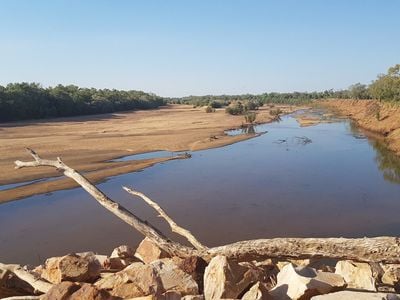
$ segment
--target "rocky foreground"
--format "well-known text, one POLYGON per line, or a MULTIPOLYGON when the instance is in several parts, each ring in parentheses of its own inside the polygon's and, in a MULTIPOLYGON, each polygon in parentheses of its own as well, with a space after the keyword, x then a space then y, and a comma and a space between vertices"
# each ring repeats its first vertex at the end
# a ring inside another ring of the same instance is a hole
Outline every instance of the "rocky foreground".
POLYGON ((48 300, 84 299, 103 300, 108 299, 167 300, 183 299, 188 300, 241 299, 245 300, 272 299, 312 299, 317 300, 356 299, 400 299, 400 276, 400 265, 390 264, 372 264, 326 259, 287 260, 269 259, 261 261, 246 261, 238 262, 223 256, 216 256, 208 263, 199 257, 191 257, 184 259, 172 257, 145 238, 136 250, 128 246, 121 246, 115 249, 110 256, 96 254, 89 252, 72 254, 47 259, 45 264, 34 268, 24 267, 24 271, 35 276, 35 282, 41 282, 46 294, 34 289, 35 284, 22 280, 18 273, 0 269, 0 298, 12 297, 8 299, 39 299, 48 300))

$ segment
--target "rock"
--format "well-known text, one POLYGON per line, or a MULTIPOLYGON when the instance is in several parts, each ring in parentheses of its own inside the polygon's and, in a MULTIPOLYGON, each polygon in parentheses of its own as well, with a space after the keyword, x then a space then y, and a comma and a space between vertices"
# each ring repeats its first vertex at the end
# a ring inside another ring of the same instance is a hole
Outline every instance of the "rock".
POLYGON ((91 282, 92 282, 98 278, 100 273, 101 267, 97 261, 87 257, 82 257, 78 255, 74 254, 70 254, 62 257, 55 257, 47 259, 43 270, 41 276, 45 279, 52 283, 56 284, 62 281, 91 282))
POLYGON ((91 284, 86 283, 82 283, 82 284, 66 281, 60 283, 53 286, 46 294, 42 296, 41 300, 113 300, 117 298, 111 296, 107 291, 99 289, 95 286, 91 284))
POLYGON ((252 283, 256 281, 259 274, 255 274, 253 270, 228 260, 225 256, 217 256, 212 259, 207 267, 206 267, 204 275, 204 295, 206 300, 222 299, 227 298, 236 298, 252 283))
POLYGON ((348 261, 339 261, 336 265, 335 269, 336 269, 335 273, 343 276, 349 288, 352 288, 372 291, 376 291, 375 282, 373 275, 372 270, 369 264, 365 263, 358 263, 347 260, 348 261))
POLYGON ((124 269, 128 266, 133 263, 133 261, 128 259, 124 259, 117 257, 109 257, 105 264, 106 268, 107 269, 117 271, 123 270, 124 269))
POLYGON ((100 289, 95 286, 91 284, 85 283, 83 283, 79 289, 71 295, 71 297, 67 300, 110 300, 117 299, 109 294, 107 291, 100 289))
POLYGON ((101 279, 94 284, 100 288, 108 290, 113 296, 117 296, 123 298, 128 298, 141 297, 151 295, 162 294, 163 290, 161 283, 153 267, 149 265, 145 265, 137 262, 132 264, 128 267, 121 271, 101 279))
POLYGON ((160 299, 161 300, 181 300, 182 298, 180 293, 173 291, 168 291, 164 293, 160 299))
POLYGON ((41 299, 42 300, 65 300, 70 299, 73 293, 80 289, 80 285, 73 282, 65 281, 60 283, 53 286, 41 299))
POLYGON ((198 286, 199 291, 202 292, 203 290, 203 280, 205 269, 207 265, 207 262, 200 257, 194 256, 179 260, 181 261, 175 261, 178 267, 186 273, 192 276, 192 277, 196 282, 198 286))
POLYGON ((259 282, 258 282, 252 286, 249 291, 246 292, 241 299, 244 300, 266 300, 273 299, 271 295, 270 296, 266 288, 259 282))
POLYGON ((29 295, 33 295, 36 293, 35 292, 31 285, 24 281, 19 278, 12 273, 8 271, 4 270, 0 270, 0 299, 13 296, 29 295))
POLYGON ((400 295, 393 294, 387 293, 373 293, 369 292, 349 291, 339 291, 341 292, 337 292, 325 295, 315 296, 310 299, 315 300, 400 300, 400 295))
POLYGON ((186 273, 175 264, 172 259, 162 259, 155 261, 150 264, 154 269, 158 277, 161 281, 163 287, 165 291, 173 291, 181 293, 181 295, 195 295, 199 293, 198 286, 196 282, 192 277, 192 276, 186 273))
POLYGON ((384 271, 383 275, 381 279, 382 283, 393 286, 399 286, 400 284, 400 265, 393 264, 389 264, 384 266, 383 267, 384 271))
POLYGON ((204 296, 202 295, 188 295, 181 298, 183 300, 204 300, 204 296))
POLYGON ((150 263, 156 260, 170 257, 165 251, 161 249, 156 245, 150 240, 151 239, 146 238, 141 241, 141 242, 136 250, 134 254, 135 257, 139 259, 145 263, 150 263))
POLYGON ((313 296, 323 294, 340 290, 345 288, 346 284, 343 278, 339 275, 332 273, 317 271, 314 269, 307 267, 300 268, 302 267, 294 268, 293 264, 288 264, 280 271, 277 277, 277 285, 269 293, 276 299, 303 299, 301 300, 309 299, 313 296))
POLYGON ((135 259, 135 252, 133 248, 129 246, 125 245, 121 245, 113 250, 109 258, 118 257, 122 259, 135 259))
POLYGON ((101 279, 95 284, 100 288, 108 290, 114 296, 125 298, 141 297, 151 295, 161 295, 167 291, 179 293, 182 295, 193 295, 198 294, 198 288, 197 284, 192 277, 184 272, 174 263, 172 259, 164 259, 155 261, 150 264, 134 263, 121 271, 101 279))

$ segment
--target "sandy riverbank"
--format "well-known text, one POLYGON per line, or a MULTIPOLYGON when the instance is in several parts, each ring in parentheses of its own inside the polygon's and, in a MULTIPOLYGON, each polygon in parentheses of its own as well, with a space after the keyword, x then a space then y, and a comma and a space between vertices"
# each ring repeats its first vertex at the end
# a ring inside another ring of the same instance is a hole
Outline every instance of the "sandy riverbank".
MULTIPOLYGON (((0 125, 0 185, 22 182, 43 178, 59 176, 58 172, 50 168, 35 168, 14 170, 14 160, 32 160, 25 150, 26 146, 35 149, 42 157, 53 158, 60 156, 70 166, 82 172, 89 172, 86 176, 91 180, 98 182, 108 177, 139 170, 173 158, 159 158, 136 161, 112 162, 107 161, 118 157, 151 151, 162 150, 172 151, 199 150, 224 146, 253 137, 252 135, 228 136, 224 134, 224 130, 240 127, 244 120, 242 116, 233 116, 226 114, 222 108, 213 113, 205 113, 204 108, 195 108, 183 105, 173 105, 159 109, 148 111, 140 111, 39 121, 6 123, 0 125)), ((77 186, 71 179, 61 178, 56 180, 45 182, 40 182, 7 190, 0 191, 0 202, 5 202, 41 193, 45 193, 77 186)), ((269 122, 274 119, 269 113, 269 107, 261 107, 258 113, 257 122, 269 122)), ((284 113, 292 112, 295 108, 288 106, 279 106, 284 113)))
POLYGON ((380 102, 373 100, 330 100, 321 102, 322 105, 334 110, 341 115, 348 117, 354 120, 360 127, 372 132, 377 133, 381 136, 387 145, 387 147, 398 155, 400 155, 400 106, 390 103, 380 102))

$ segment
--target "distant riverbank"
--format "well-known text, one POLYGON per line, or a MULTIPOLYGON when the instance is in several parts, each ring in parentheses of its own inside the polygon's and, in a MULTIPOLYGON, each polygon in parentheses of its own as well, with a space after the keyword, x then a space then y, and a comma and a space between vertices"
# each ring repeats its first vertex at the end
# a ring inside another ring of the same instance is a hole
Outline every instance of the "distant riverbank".
MULTIPOLYGON (((49 178, 60 176, 59 172, 46 168, 37 168, 14 171, 14 160, 29 159, 29 155, 24 151, 26 147, 33 148, 46 157, 62 156, 63 160, 76 169, 85 173, 88 178, 94 182, 99 182, 109 177, 140 170, 158 163, 178 158, 173 156, 153 158, 142 160, 110 161, 116 158, 135 154, 160 150, 175 151, 199 150, 220 147, 250 138, 256 135, 243 135, 229 136, 224 133, 225 130, 240 127, 244 121, 243 116, 233 116, 225 113, 223 109, 218 109, 212 113, 206 113, 204 108, 193 108, 187 105, 170 105, 164 108, 153 110, 47 120, 48 121, 6 123, 0 126, 1 135, 0 142, 0 167, 3 171, 0 175, 0 185, 10 185, 11 188, 0 191, 0 203, 22 198, 41 193, 46 193, 76 187, 76 183, 66 178, 57 178, 49 180, 45 180, 15 187, 14 183, 23 183, 44 178, 49 178)), ((290 106, 264 106, 259 109, 256 122, 263 123, 273 121, 276 116, 270 115, 270 110, 279 107, 283 113, 288 113, 298 108, 290 106)))
POLYGON ((357 123, 357 125, 369 131, 379 134, 385 142, 388 148, 389 149, 398 155, 400 155, 400 106, 386 102, 381 102, 374 100, 331 100, 320 102, 324 105, 334 110, 341 115, 351 118, 357 123))

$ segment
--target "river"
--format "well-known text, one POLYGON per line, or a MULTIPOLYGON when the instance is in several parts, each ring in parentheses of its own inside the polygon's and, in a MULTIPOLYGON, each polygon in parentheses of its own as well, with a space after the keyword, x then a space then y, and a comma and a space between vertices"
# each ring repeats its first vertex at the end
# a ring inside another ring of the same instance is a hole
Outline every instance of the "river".
MULTIPOLYGON (((192 152, 192 158, 165 162, 143 170, 110 178, 98 186, 112 198, 175 239, 163 221, 141 199, 132 197, 121 189, 122 184, 142 191, 160 204, 177 223, 187 228, 205 244, 211 246, 247 239, 278 237, 356 237, 386 235, 400 236, 400 159, 387 150, 379 141, 367 137, 348 120, 337 120, 308 127, 300 127, 293 115, 288 115, 277 122, 256 126, 256 132, 267 132, 258 137, 220 148, 192 152)), ((143 237, 99 205, 80 188, 76 188, 28 198, 0 205, 0 261, 6 263, 35 264, 42 263, 46 257, 63 255, 71 252, 94 251, 107 255, 115 247, 121 244, 136 245, 143 237)), ((153 155, 169 155, 162 151, 153 155)), ((228 134, 239 134, 238 130, 228 134)))

